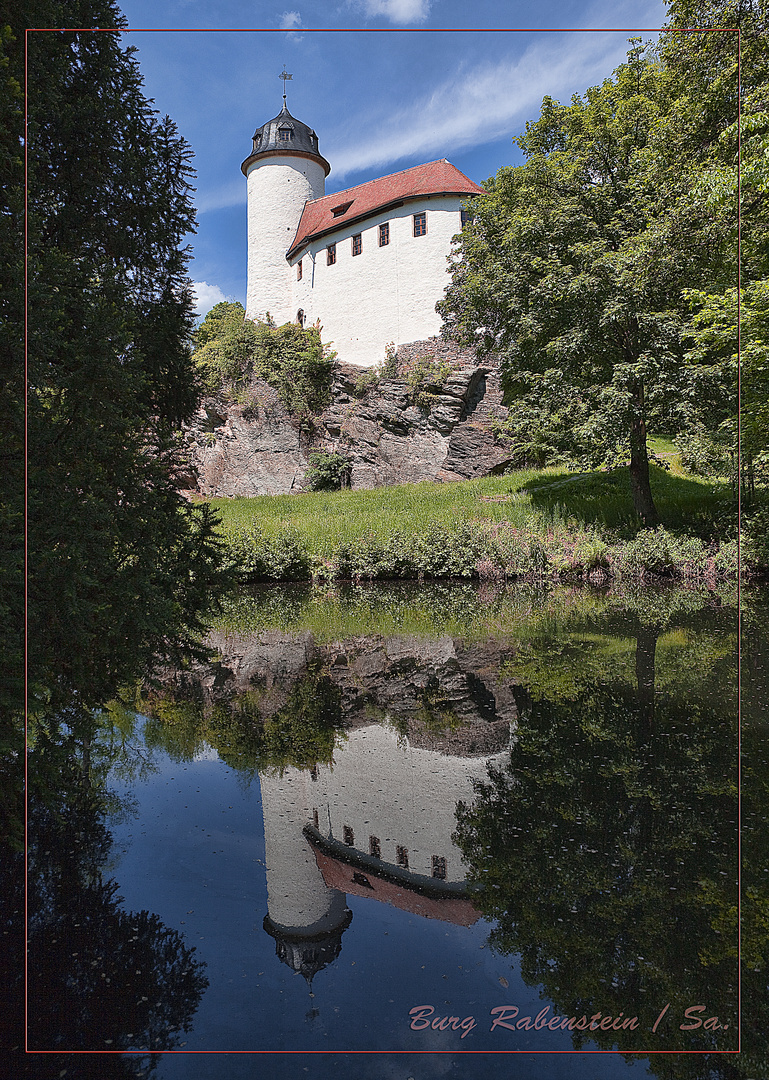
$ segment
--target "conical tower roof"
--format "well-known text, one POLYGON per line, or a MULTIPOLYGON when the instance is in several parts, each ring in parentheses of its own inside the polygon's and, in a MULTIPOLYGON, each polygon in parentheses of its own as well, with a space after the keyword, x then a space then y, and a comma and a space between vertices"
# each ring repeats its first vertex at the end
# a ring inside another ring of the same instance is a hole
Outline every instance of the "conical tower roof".
POLYGON ((332 168, 319 152, 317 134, 305 124, 292 116, 285 103, 279 114, 257 129, 254 134, 252 151, 241 167, 242 172, 246 175, 248 167, 253 161, 270 156, 295 156, 311 158, 321 164, 327 176, 332 168))

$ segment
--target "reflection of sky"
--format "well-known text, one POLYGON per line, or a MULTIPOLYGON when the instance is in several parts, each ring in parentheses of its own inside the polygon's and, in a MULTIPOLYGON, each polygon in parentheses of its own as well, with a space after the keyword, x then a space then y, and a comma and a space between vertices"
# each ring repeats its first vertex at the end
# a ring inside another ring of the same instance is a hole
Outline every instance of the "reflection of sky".
MULTIPOLYGON (((185 764, 171 763, 158 754, 159 771, 133 789, 138 801, 138 816, 115 828, 116 876, 128 910, 149 909, 196 947, 210 983, 195 1017, 193 1031, 182 1037, 189 1048, 212 1051, 299 1048, 338 1051, 348 1049, 457 1050, 526 1048, 536 1033, 488 1032, 490 1008, 502 1004, 517 1003, 522 1014, 539 1012, 545 1002, 523 984, 510 959, 494 954, 486 943, 489 927, 483 920, 468 929, 426 919, 371 900, 348 896, 354 918, 343 936, 339 958, 315 976, 311 1000, 306 982, 277 959, 274 940, 261 927, 267 907, 262 816, 258 782, 247 785, 235 770, 208 758, 185 764), (410 1032, 408 1009, 421 1004, 433 1004, 437 1015, 475 1016, 479 1026, 462 1041, 458 1033, 410 1032)), ((156 1072, 159 1080, 252 1077, 319 1077, 422 1078, 452 1076, 482 1080, 501 1073, 547 1080, 569 1077, 614 1080, 630 1067, 615 1055, 511 1057, 442 1054, 413 1058, 386 1054, 343 1058, 334 1056, 165 1055, 156 1072)), ((547 1048, 569 1050, 571 1043, 567 1033, 545 1033, 547 1048)))

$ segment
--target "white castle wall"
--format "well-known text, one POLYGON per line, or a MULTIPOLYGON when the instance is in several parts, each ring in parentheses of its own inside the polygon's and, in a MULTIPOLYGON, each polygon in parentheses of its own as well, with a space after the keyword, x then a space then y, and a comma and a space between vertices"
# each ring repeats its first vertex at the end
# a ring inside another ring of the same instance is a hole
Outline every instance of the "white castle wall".
POLYGON ((290 317, 294 321, 300 308, 304 313, 306 326, 321 320, 323 343, 331 343, 342 361, 365 366, 381 362, 387 343, 401 344, 439 334, 441 320, 434 307, 449 284, 448 263, 452 237, 460 231, 461 196, 451 195, 420 199, 372 217, 361 223, 345 225, 312 244, 303 254, 302 281, 297 281, 296 257, 288 273, 292 295, 290 317), (427 235, 413 236, 413 214, 425 211, 427 215, 427 235), (390 222, 390 243, 379 248, 379 223, 390 222), (352 256, 352 235, 362 235, 362 254, 352 256), (336 241, 336 264, 327 265, 326 248, 336 241))
POLYGON ((248 225, 248 264, 246 316, 251 319, 263 318, 268 312, 278 324, 294 320, 296 316, 291 294, 291 271, 286 260, 286 252, 295 236, 297 225, 306 201, 323 197, 325 190, 325 175, 323 167, 316 161, 299 156, 282 155, 253 160, 247 171, 248 225))

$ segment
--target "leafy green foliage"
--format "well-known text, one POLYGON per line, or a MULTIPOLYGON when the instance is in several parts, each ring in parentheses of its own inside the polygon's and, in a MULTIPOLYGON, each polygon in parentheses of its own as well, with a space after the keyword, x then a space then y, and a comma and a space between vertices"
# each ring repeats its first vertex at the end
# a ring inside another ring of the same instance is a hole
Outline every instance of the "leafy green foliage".
POLYGON ((418 357, 404 372, 409 391, 410 401, 422 410, 429 412, 437 400, 440 390, 444 387, 452 367, 446 362, 433 359, 429 357, 418 357))
POLYGON ((192 358, 203 379, 206 389, 211 392, 223 391, 232 396, 250 386, 254 379, 262 379, 277 391, 279 402, 291 414, 305 421, 322 410, 330 399, 331 379, 335 354, 322 344, 318 326, 305 329, 293 322, 276 328, 265 322, 254 322, 245 318, 245 311, 240 303, 222 302, 210 310, 196 333, 196 350, 192 358))
POLYGON ((322 451, 311 452, 308 458, 309 463, 305 475, 305 481, 310 491, 334 491, 350 485, 351 462, 347 456, 342 454, 322 451))
POLYGON ((668 70, 634 44, 625 63, 608 80, 565 105, 545 97, 540 118, 517 140, 527 159, 523 166, 501 168, 484 198, 473 200, 474 222, 457 240, 460 259, 441 309, 448 333, 501 354, 508 400, 524 419, 510 428, 519 460, 542 460, 543 453, 569 454, 586 465, 630 460, 630 481, 636 513, 649 525, 659 518, 650 489, 646 443, 647 424, 662 432, 680 430, 683 406, 688 421, 716 406, 723 418, 731 391, 730 379, 717 364, 706 373, 685 363, 681 335, 687 309, 681 291, 713 279, 713 264, 722 254, 729 235, 722 222, 689 197, 690 176, 680 160, 674 169, 659 150, 659 138, 680 90, 668 70), (533 418, 533 443, 527 432, 527 418, 533 418))

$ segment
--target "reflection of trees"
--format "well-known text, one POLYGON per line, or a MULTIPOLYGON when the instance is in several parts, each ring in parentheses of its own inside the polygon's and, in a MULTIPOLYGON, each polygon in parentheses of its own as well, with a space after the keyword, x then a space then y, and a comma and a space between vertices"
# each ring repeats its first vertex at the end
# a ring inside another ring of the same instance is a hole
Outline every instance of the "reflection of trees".
MULTIPOLYGON (((540 983, 560 1014, 639 1015, 647 1032, 640 1045, 692 1050, 731 1049, 736 1043, 736 718, 720 648, 699 631, 699 653, 712 661, 698 669, 699 698, 658 690, 656 657, 659 632, 671 633, 665 620, 625 618, 617 629, 634 640, 631 654, 618 646, 619 635, 588 634, 592 658, 586 678, 573 673, 578 645, 538 643, 535 661, 523 651, 519 677, 535 690, 519 689, 519 736, 507 767, 490 771, 489 781, 480 786, 474 806, 458 806, 458 841, 468 862, 484 914, 498 922, 491 939, 502 952, 521 954, 521 971, 527 983, 540 983), (703 1002, 730 1027, 730 1032, 678 1031, 685 1007, 703 1002), (672 1022, 651 1037, 647 1031, 667 1001, 672 1022)), ((614 1046, 611 1034, 590 1033, 601 1046, 614 1046)))
POLYGON ((341 692, 328 676, 313 667, 294 682, 283 705, 277 709, 272 708, 268 697, 257 686, 214 705, 205 706, 199 688, 189 686, 187 693, 149 694, 136 703, 151 718, 144 731, 148 745, 162 746, 178 760, 188 760, 205 742, 213 747, 225 763, 246 773, 269 769, 281 770, 290 766, 301 769, 332 763, 334 746, 342 731, 341 692))
MULTIPOLYGON (((103 739, 105 728, 97 718, 84 714, 69 716, 69 724, 39 724, 33 748, 35 793, 29 804, 29 1048, 39 1050, 167 1050, 179 1044, 181 1032, 188 1030, 206 984, 202 965, 180 935, 148 912, 131 913, 122 908, 116 882, 102 879, 102 869, 112 842, 104 817, 117 807, 103 783, 102 765, 114 755, 114 729, 103 739)), ((93 1076, 142 1076, 153 1070, 153 1054, 137 1058, 105 1057, 93 1076)), ((60 1076, 62 1058, 41 1056, 35 1060, 33 1076, 60 1076)), ((86 1060, 80 1059, 77 1075, 90 1075, 86 1060)))

